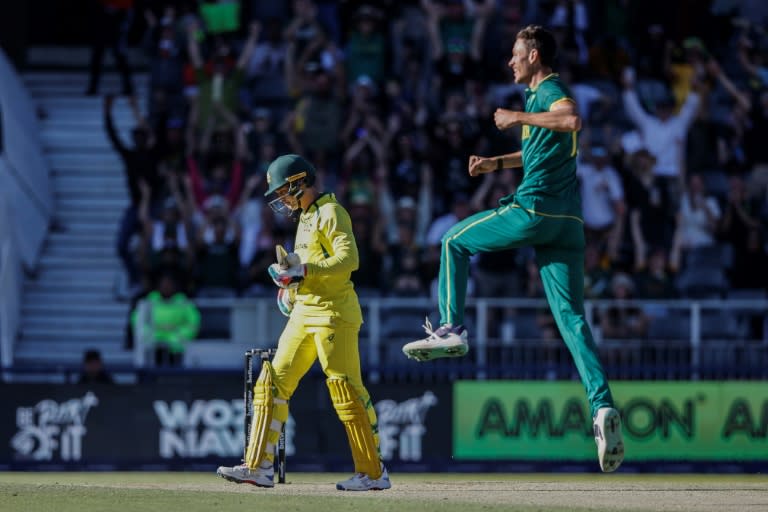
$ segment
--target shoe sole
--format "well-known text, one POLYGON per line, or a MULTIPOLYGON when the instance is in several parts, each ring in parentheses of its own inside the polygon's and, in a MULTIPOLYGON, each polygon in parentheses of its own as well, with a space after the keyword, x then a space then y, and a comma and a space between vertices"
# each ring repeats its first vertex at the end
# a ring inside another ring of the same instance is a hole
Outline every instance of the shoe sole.
POLYGON ((411 349, 409 350, 403 349, 404 354, 410 359, 414 359, 421 362, 441 358, 461 357, 467 354, 469 348, 465 345, 459 345, 451 347, 436 347, 430 350, 424 349, 411 349))
POLYGON ((351 489, 345 488, 342 486, 338 484, 336 484, 336 489, 341 491, 354 492, 376 491, 380 491, 390 489, 391 485, 387 487, 375 487, 364 489, 351 489))
POLYGON ((226 480, 235 483, 239 484, 246 483, 257 487, 264 488, 273 488, 275 484, 271 485, 267 485, 261 484, 253 480, 245 480, 234 477, 223 473, 217 472, 217 475, 226 480))
POLYGON ((607 412, 603 420, 602 425, 599 425, 603 438, 603 448, 598 441, 598 454, 602 472, 612 472, 619 468, 624 458, 624 448, 621 430, 621 421, 619 413, 615 410, 607 412))

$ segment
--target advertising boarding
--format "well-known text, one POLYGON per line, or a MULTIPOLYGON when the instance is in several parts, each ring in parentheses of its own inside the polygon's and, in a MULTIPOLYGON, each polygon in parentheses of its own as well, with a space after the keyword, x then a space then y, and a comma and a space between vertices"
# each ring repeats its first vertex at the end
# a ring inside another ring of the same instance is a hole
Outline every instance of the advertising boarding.
MULTIPOLYGON (((241 380, 233 375, 214 378, 168 377, 128 386, 103 384, 93 385, 0 384, 3 402, 0 412, 0 470, 16 468, 90 467, 122 469, 208 467, 239 464, 243 454, 244 406, 241 380)), ((387 464, 419 465, 445 458, 451 448, 451 384, 433 386, 373 385, 368 386, 377 414, 381 456, 387 464)), ((290 416, 286 424, 286 453, 290 469, 323 470, 335 467, 338 471, 351 469, 352 461, 345 431, 334 410, 323 377, 307 377, 290 401, 290 416)))
MULTIPOLYGON (((768 457, 768 382, 615 382, 611 386, 617 408, 621 411, 627 460, 708 461, 765 461, 768 457)), ((455 383, 453 453, 458 460, 593 460, 595 451, 590 412, 587 407, 584 389, 578 382, 515 382, 497 381, 455 383)))

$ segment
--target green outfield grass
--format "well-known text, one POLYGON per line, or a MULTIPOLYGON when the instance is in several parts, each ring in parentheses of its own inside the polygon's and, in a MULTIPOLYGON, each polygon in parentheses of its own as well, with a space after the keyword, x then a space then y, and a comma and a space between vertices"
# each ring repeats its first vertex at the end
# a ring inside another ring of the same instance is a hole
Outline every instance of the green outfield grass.
POLYGON ((349 475, 323 474, 289 474, 287 484, 268 489, 233 484, 218 478, 213 474, 173 472, 163 473, 31 473, 0 473, 0 511, 71 512, 109 511, 170 512, 286 511, 299 512, 357 512, 390 511, 394 512, 557 511, 612 511, 617 510, 654 512, 667 510, 684 511, 740 511, 755 512, 768 510, 768 479, 761 475, 728 475, 534 474, 396 474, 392 476, 393 488, 387 491, 362 493, 344 493, 335 490, 334 482, 349 475))

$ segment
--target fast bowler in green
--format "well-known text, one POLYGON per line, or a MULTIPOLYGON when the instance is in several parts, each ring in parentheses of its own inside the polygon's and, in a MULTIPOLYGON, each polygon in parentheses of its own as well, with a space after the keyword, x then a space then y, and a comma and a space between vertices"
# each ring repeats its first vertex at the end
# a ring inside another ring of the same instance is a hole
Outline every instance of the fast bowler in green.
POLYGON ((556 52, 556 43, 552 33, 539 26, 527 26, 518 33, 509 66, 513 70, 515 83, 527 84, 525 112, 497 109, 494 115, 496 128, 503 130, 522 125, 522 151, 491 157, 470 156, 469 175, 475 176, 504 169, 523 167, 523 177, 516 193, 501 199, 497 208, 478 213, 454 225, 442 238, 439 290, 440 327, 433 329, 428 319, 424 327, 428 337, 404 345, 403 351, 409 358, 425 361, 443 357, 462 357, 468 350, 468 333, 463 325, 465 300, 470 257, 475 254, 533 245, 547 299, 560 332, 573 358, 586 391, 594 421, 595 436, 601 470, 609 472, 618 468, 624 457, 620 415, 616 409, 591 331, 585 316, 583 300, 584 234, 576 166, 577 146, 581 120, 569 90, 551 69, 556 52))

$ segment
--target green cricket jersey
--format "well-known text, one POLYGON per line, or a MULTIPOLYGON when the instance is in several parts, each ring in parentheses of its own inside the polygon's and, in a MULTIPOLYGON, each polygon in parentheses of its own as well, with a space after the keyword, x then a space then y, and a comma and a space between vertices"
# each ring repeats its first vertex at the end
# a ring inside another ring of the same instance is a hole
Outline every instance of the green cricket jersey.
MULTIPOLYGON (((504 199, 501 203, 506 204, 513 201, 524 208, 540 214, 575 216, 581 219, 581 205, 576 172, 576 160, 578 144, 578 132, 560 132, 538 127, 522 125, 522 147, 523 179, 515 194, 504 199)), ((563 100, 572 100, 571 93, 557 75, 553 73, 544 78, 535 88, 527 88, 525 111, 533 113, 550 111, 552 106, 563 100)))

